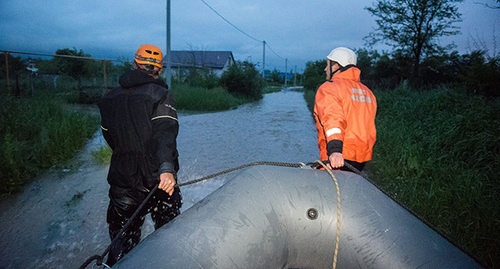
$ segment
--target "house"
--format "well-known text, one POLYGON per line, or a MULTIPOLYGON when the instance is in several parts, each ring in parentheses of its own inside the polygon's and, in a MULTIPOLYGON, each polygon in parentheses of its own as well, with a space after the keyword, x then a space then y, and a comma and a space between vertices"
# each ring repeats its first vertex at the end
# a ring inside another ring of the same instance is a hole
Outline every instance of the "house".
MULTIPOLYGON (((224 71, 226 71, 235 61, 231 51, 171 51, 171 66, 172 76, 177 78, 186 77, 193 68, 200 71, 207 70, 220 77, 224 71)), ((164 57, 164 65, 166 61, 166 57, 164 57)))

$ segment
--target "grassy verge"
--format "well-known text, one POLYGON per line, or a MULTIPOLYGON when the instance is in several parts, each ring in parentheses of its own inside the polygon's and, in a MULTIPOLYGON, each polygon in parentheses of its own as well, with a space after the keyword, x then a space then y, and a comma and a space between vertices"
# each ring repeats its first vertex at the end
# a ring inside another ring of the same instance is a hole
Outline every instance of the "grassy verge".
POLYGON ((262 91, 263 94, 265 94, 277 92, 281 91, 283 88, 283 86, 275 86, 269 85, 271 86, 266 86, 262 91))
POLYGON ((177 109, 201 112, 210 112, 227 110, 236 108, 239 105, 253 101, 253 100, 246 98, 242 98, 236 97, 219 87, 211 89, 207 89, 200 87, 192 87, 185 85, 178 85, 173 88, 172 92, 175 100, 177 109))
POLYGON ((85 143, 93 134, 98 126, 98 118, 83 113, 69 112, 64 108, 64 102, 54 96, 46 95, 39 95, 33 98, 18 98, 2 95, 0 100, 0 194, 16 192, 20 190, 24 184, 30 182, 33 178, 49 168, 59 165, 70 159, 85 143))
MULTIPOLYGON (((217 87, 212 89, 207 89, 200 87, 193 87, 186 84, 182 84, 173 86, 172 92, 174 96, 177 108, 184 111, 203 112, 213 112, 234 109, 240 105, 251 102, 256 101, 256 99, 238 96, 231 94, 221 87, 217 87)), ((284 88, 281 86, 268 86, 261 90, 263 94, 266 94, 280 91, 284 88)))
MULTIPOLYGON (((468 95, 460 91, 443 88, 420 92, 401 88, 393 91, 376 91, 378 109, 376 121, 377 129, 377 142, 375 146, 373 160, 368 168, 374 175, 373 180, 384 190, 418 214, 466 250, 476 256, 485 264, 492 267, 500 266, 500 210, 500 180, 498 176, 500 169, 500 100, 485 100, 481 97, 468 95)), ((306 97, 313 103, 314 95, 309 93, 306 97)))

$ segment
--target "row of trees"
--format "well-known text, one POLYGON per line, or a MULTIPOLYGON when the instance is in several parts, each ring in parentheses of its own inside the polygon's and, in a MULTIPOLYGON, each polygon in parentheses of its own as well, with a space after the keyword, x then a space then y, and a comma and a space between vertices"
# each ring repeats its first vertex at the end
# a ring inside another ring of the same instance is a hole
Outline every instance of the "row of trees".
POLYGON ((39 58, 31 58, 24 59, 20 57, 15 57, 9 52, 4 52, 0 54, 1 61, 0 64, 0 79, 6 79, 7 75, 6 64, 4 59, 7 58, 9 70, 9 76, 14 77, 31 72, 26 68, 30 65, 34 65, 37 69, 37 73, 43 74, 60 75, 65 75, 70 77, 81 83, 82 79, 90 77, 102 77, 105 69, 107 74, 112 75, 119 74, 131 68, 131 62, 123 61, 116 66, 111 60, 98 60, 92 59, 90 54, 85 53, 81 50, 65 48, 57 50, 54 57, 50 60, 39 58))
MULTIPOLYGON (((20 88, 20 84, 19 77, 26 76, 34 70, 28 66, 36 66, 36 75, 64 76, 71 78, 75 81, 76 85, 70 89, 65 89, 71 91, 78 89, 80 97, 85 96, 83 91, 90 88, 88 80, 100 86, 93 87, 100 89, 109 86, 117 86, 118 77, 126 71, 132 68, 131 62, 123 61, 119 64, 113 64, 113 62, 108 60, 96 60, 91 58, 91 55, 85 53, 80 49, 58 49, 55 56, 50 60, 14 57, 8 52, 0 55, 1 59, 7 58, 7 61, 0 61, 0 79, 7 79, 7 73, 12 81, 12 86, 11 93, 15 95, 22 95, 20 88), (8 73, 6 68, 8 63, 8 73)), ((173 81, 177 83, 188 84, 195 87, 202 87, 207 89, 211 89, 217 87, 222 87, 232 94, 255 99, 260 99, 262 96, 262 89, 264 85, 264 80, 254 64, 247 61, 241 62, 238 61, 229 68, 220 78, 208 69, 192 68, 186 75, 181 78, 173 81)), ((101 96, 96 96, 90 101, 96 101, 101 96)), ((84 101, 88 101, 88 97, 84 101)))
MULTIPOLYGON (((419 72, 416 78, 410 57, 399 52, 387 53, 380 53, 374 50, 359 49, 355 51, 358 55, 358 66, 361 70, 361 81, 371 88, 382 89, 392 89, 404 82, 411 82, 414 88, 425 89, 444 84, 454 87, 466 88, 469 93, 480 94, 489 97, 500 97, 500 56, 488 57, 486 51, 477 51, 467 54, 460 54, 456 51, 449 53, 436 54, 426 58, 419 64, 419 72)), ((326 66, 326 59, 307 63, 304 73, 304 88, 314 90, 325 81, 324 67, 326 66)))
MULTIPOLYGON (((365 8, 376 18, 377 29, 364 39, 369 47, 381 42, 391 47, 393 51, 380 53, 376 50, 358 49, 358 66, 362 71, 362 79, 369 87, 388 88, 393 88, 404 81, 417 88, 433 87, 438 84, 448 84, 465 87, 471 92, 478 93, 488 96, 500 96, 500 54, 492 55, 485 47, 479 47, 465 55, 453 50, 454 44, 441 45, 439 41, 441 37, 456 35, 461 31, 454 24, 461 21, 461 16, 456 5, 464 0, 423 0, 419 1, 401 0, 379 0, 370 7, 365 8)), ((327 63, 323 61, 309 62, 304 73, 304 86, 309 89, 314 89, 326 79, 323 70, 327 63)), ((500 9, 500 5, 494 6, 484 3, 485 8, 500 9)), ((495 1, 500 4, 500 0, 495 1)))
POLYGON ((0 54, 0 79, 7 89, 10 94, 18 96, 27 95, 33 95, 33 91, 44 91, 57 88, 75 96, 72 101, 83 102, 94 102, 99 96, 102 89, 116 84, 118 80, 119 75, 126 70, 131 68, 131 64, 125 61, 116 65, 110 60, 96 60, 91 58, 91 55, 85 53, 81 50, 64 48, 57 50, 55 55, 43 55, 45 59, 41 58, 28 58, 14 57, 12 52, 4 52, 0 54), (91 92, 90 97, 87 91, 90 88, 94 88, 91 92), (52 59, 46 59, 49 56, 53 56, 52 59))

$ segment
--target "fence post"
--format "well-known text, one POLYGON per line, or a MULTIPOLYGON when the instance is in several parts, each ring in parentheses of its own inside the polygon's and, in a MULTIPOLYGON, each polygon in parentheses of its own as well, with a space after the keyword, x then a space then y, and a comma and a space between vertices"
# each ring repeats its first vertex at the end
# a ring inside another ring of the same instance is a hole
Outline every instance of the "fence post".
POLYGON ((7 51, 5 51, 5 58, 6 70, 7 86, 7 90, 8 94, 11 94, 10 83, 9 71, 8 60, 8 56, 9 52, 7 51))
POLYGON ((104 82, 104 86, 107 90, 107 75, 106 66, 106 62, 107 61, 103 60, 103 76, 104 82))

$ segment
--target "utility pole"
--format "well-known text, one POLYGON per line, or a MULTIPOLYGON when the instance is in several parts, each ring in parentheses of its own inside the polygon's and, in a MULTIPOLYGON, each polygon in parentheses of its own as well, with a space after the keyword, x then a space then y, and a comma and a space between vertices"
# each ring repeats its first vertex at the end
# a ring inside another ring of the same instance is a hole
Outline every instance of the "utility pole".
POLYGON ((285 82, 285 86, 284 86, 286 90, 287 86, 287 59, 285 59, 285 72, 284 76, 285 82))
POLYGON ((263 59, 262 72, 262 76, 264 79, 265 65, 265 48, 266 42, 264 39, 263 44, 263 59))
POLYGON ((10 86, 10 82, 9 69, 8 58, 9 52, 7 51, 3 52, 5 53, 5 59, 6 71, 7 87, 7 93, 8 95, 11 94, 10 86))
POLYGON ((171 22, 170 9, 170 5, 171 1, 167 0, 166 7, 167 10, 166 15, 167 32, 166 37, 166 44, 167 48, 166 55, 166 67, 165 65, 166 73, 166 83, 170 89, 171 87, 171 36, 171 22))
POLYGON ((294 87, 296 87, 296 81, 297 71, 297 67, 295 64, 294 75, 294 87))

